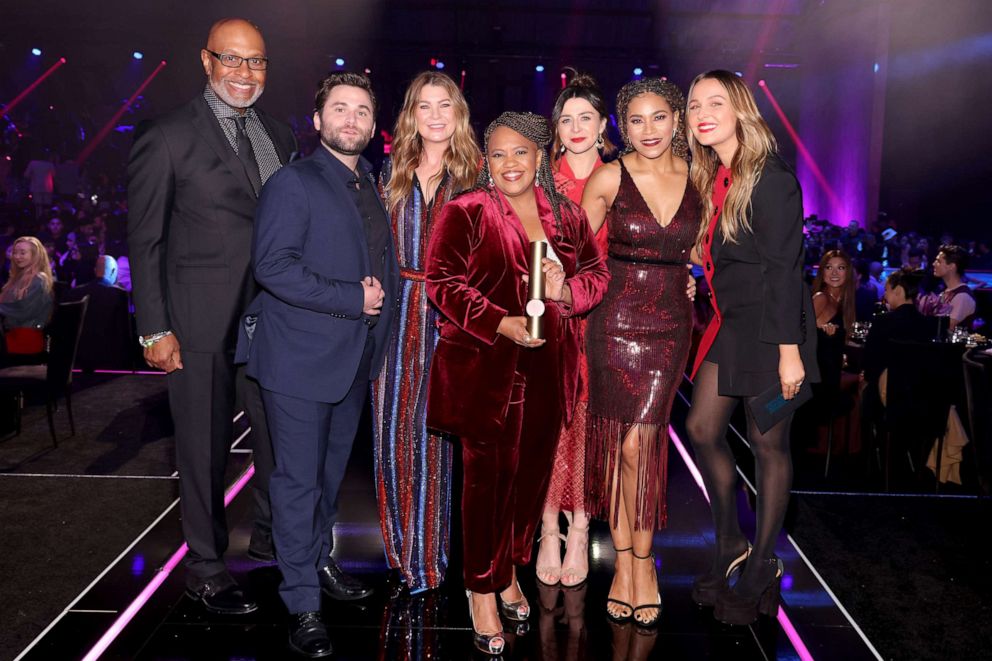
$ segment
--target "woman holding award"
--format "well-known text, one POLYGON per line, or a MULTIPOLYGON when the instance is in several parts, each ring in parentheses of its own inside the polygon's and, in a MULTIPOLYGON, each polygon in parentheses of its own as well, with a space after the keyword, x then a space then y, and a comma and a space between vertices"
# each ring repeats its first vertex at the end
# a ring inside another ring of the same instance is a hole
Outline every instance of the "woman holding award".
POLYGON ((427 411, 427 427, 460 437, 463 462, 463 522, 464 572, 477 648, 488 654, 501 654, 504 643, 499 613, 510 620, 525 621, 531 610, 516 581, 515 566, 528 563, 550 475, 552 460, 563 415, 572 409, 577 388, 578 350, 577 318, 599 303, 609 277, 584 213, 555 190, 545 148, 552 138, 546 120, 536 114, 507 112, 485 130, 484 164, 476 189, 452 200, 443 208, 430 239, 426 265, 426 292, 441 312, 440 337, 431 367, 427 411), (544 301, 528 299, 528 278, 545 278, 544 301), (531 268, 532 245, 544 242, 546 256, 535 273, 531 268), (534 334, 542 325, 543 338, 534 334))
POLYGON ((792 416, 788 401, 809 390, 802 385, 818 380, 815 317, 810 294, 803 280, 803 211, 800 187, 793 172, 776 153, 776 142, 745 83, 730 71, 712 71, 697 76, 690 89, 687 110, 692 156, 691 177, 703 198, 705 224, 700 229, 696 250, 711 290, 715 314, 703 336, 694 366, 694 393, 687 428, 710 499, 716 531, 716 552, 710 572, 694 581, 693 598, 702 605, 715 605, 715 617, 729 624, 750 624, 761 614, 776 615, 783 567, 773 550, 786 513, 792 476, 789 433, 792 416), (725 437, 730 418, 742 398, 746 405, 749 445, 755 457, 757 490, 756 532, 753 548, 741 531, 737 515, 735 458, 725 437), (743 565, 743 571, 731 590, 727 579, 743 565), (766 409, 762 402, 780 396, 785 399, 766 409))

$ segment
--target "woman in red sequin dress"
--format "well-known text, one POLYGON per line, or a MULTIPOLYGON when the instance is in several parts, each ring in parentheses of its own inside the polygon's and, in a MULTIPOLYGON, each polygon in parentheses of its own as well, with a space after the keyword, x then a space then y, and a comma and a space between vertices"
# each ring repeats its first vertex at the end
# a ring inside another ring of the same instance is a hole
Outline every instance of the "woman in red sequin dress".
POLYGON ((657 624, 661 606, 652 548, 653 532, 666 524, 668 423, 671 407, 687 361, 692 327, 692 298, 685 295, 689 257, 699 226, 700 200, 690 180, 683 117, 684 97, 675 85, 661 79, 644 79, 626 84, 617 96, 617 115, 628 153, 593 174, 582 201, 595 231, 605 220, 608 236, 608 265, 612 281, 602 302, 589 316, 586 339, 590 382, 587 441, 587 510, 594 516, 608 518, 617 555, 616 570, 607 605, 608 616, 617 621, 632 619, 643 627, 657 624))
MULTIPOLYGON (((588 573, 588 519, 584 505, 585 439, 588 375, 583 341, 580 337, 579 369, 580 373, 579 391, 571 420, 562 426, 542 518, 542 531, 536 569, 537 580, 549 585, 560 583, 567 588, 583 583, 588 573), (563 511, 569 524, 566 538, 559 532, 559 517, 563 511), (560 551, 560 540, 566 540, 566 550, 563 562, 560 551)), ((599 156, 614 154, 615 148, 606 134, 608 112, 604 95, 593 78, 581 74, 575 76, 559 94, 552 112, 552 123, 555 133, 552 149, 552 166, 556 188, 576 204, 580 203, 588 179, 594 171, 604 164, 599 156)), ((606 253, 606 230, 602 227, 595 236, 602 252, 606 253)), ((580 321, 580 332, 584 338, 585 319, 580 321)))

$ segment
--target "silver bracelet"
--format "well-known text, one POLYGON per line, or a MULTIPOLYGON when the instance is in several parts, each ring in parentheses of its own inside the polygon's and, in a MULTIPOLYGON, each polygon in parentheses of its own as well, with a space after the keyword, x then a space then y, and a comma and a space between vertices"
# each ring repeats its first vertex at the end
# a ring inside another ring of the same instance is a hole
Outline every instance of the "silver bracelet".
POLYGON ((144 348, 149 348, 167 336, 172 335, 171 329, 166 331, 159 332, 146 336, 139 336, 138 341, 140 346, 144 348))

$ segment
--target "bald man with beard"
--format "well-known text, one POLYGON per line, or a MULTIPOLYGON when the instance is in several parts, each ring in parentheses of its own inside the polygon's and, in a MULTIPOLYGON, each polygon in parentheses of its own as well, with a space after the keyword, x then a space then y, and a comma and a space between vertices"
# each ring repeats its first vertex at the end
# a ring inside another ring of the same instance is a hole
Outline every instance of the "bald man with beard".
POLYGON ((224 19, 213 25, 200 56, 206 77, 205 86, 192 100, 168 114, 139 126, 130 156, 128 238, 137 327, 146 363, 167 373, 170 406, 174 422, 183 534, 190 549, 185 557, 187 594, 211 611, 230 614, 248 613, 258 608, 254 600, 245 595, 227 569, 223 557, 229 542, 223 502, 225 470, 232 440, 234 411, 244 407, 253 429, 256 515, 249 556, 272 560, 268 480, 274 462, 257 384, 233 363, 237 322, 258 289, 249 269, 254 215, 262 185, 296 153, 296 140, 289 127, 254 107, 265 88, 268 63, 264 39, 258 27, 244 19, 224 19))

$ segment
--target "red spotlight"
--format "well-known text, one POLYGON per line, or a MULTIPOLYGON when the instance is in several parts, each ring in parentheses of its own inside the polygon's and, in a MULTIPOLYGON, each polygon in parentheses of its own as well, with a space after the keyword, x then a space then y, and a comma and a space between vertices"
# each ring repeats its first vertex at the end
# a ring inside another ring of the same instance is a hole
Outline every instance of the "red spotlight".
POLYGON ((166 65, 166 61, 162 60, 154 70, 137 89, 114 115, 100 130, 93 139, 80 152, 76 160, 77 164, 81 166, 84 162, 115 126, 117 122, 135 100, 166 65))
POLYGON ((65 57, 61 57, 53 65, 13 99, 3 107, 2 114, 9 115, 17 105, 33 91, 36 87, 53 73, 57 69, 66 63, 65 57))
POLYGON ((436 59, 438 58, 431 58, 430 60, 430 64, 432 67, 436 66, 438 60, 436 59))
POLYGON ((763 90, 796 146, 799 153, 808 163, 817 181, 827 194, 835 209, 841 209, 842 205, 840 199, 834 191, 806 146, 803 142, 773 95, 765 80, 759 80, 758 85, 763 90))
POLYGON ((461 70, 460 89, 462 91, 464 91, 465 82, 466 78, 466 70, 462 69, 464 70, 461 70))
POLYGON ((563 90, 567 85, 567 76, 565 72, 562 72, 560 77, 561 79, 561 86, 563 90))

